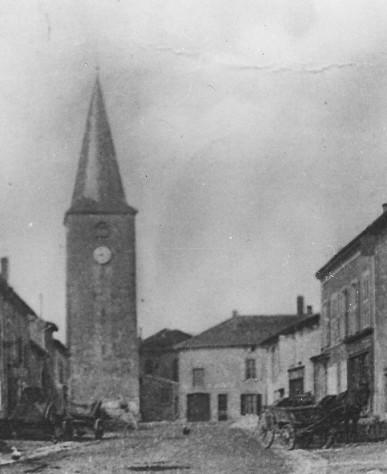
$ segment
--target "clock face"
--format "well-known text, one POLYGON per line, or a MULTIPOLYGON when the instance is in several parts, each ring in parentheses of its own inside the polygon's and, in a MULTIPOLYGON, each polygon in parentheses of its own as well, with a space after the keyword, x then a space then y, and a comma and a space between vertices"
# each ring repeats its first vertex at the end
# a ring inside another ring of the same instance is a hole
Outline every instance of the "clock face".
POLYGON ((108 247, 104 246, 100 246, 95 249, 93 253, 93 256, 96 262, 100 264, 105 264, 109 262, 112 256, 111 250, 108 247))

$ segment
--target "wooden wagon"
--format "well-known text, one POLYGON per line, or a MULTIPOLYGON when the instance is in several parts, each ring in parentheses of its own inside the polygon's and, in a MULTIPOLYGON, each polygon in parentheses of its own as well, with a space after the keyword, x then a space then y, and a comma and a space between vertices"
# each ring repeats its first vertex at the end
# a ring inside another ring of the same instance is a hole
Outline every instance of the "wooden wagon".
POLYGON ((26 387, 23 391, 21 397, 12 413, 6 421, 8 433, 15 438, 22 437, 32 438, 41 437, 49 437, 56 441, 62 437, 62 424, 63 414, 59 413, 55 403, 44 395, 42 389, 38 387, 26 387))
POLYGON ((94 435, 95 439, 101 439, 104 433, 103 418, 103 414, 101 409, 102 401, 96 401, 91 404, 83 404, 71 402, 68 405, 65 418, 62 423, 62 428, 65 439, 71 439, 74 437, 81 437, 88 431, 92 431, 94 435))
POLYGON ((341 423, 344 421, 344 412, 342 404, 332 403, 337 397, 333 395, 325 397, 322 401, 317 404, 310 403, 308 404, 287 403, 286 399, 283 404, 272 405, 266 408, 260 417, 258 428, 258 435, 262 445, 266 448, 270 447, 276 437, 288 450, 292 449, 297 445, 303 448, 308 447, 312 441, 317 441, 320 447, 327 447, 332 443, 341 423))

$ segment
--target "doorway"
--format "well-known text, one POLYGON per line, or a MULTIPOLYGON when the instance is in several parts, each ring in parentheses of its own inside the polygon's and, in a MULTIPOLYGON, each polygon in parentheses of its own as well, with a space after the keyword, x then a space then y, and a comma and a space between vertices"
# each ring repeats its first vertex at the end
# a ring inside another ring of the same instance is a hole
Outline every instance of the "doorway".
POLYGON ((203 421, 210 421, 210 394, 206 393, 196 393, 192 394, 187 394, 187 420, 192 422, 203 421))

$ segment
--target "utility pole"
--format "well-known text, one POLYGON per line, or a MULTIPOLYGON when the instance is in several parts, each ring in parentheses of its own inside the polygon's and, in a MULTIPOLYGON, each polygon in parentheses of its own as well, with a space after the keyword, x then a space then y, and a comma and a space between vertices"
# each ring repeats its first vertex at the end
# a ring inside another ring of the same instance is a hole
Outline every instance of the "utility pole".
POLYGON ((41 293, 39 293, 39 315, 42 319, 43 317, 43 294, 41 293))

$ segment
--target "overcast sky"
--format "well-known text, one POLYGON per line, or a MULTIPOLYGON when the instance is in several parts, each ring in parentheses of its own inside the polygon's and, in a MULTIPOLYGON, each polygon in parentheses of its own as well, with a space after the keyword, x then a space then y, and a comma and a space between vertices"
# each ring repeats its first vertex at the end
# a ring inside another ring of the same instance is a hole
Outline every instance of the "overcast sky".
POLYGON ((10 257, 10 283, 35 310, 39 312, 39 294, 43 294, 43 316, 60 324, 62 336, 65 322, 65 230, 62 217, 69 207, 97 62, 128 202, 139 210, 137 218, 138 312, 144 336, 166 326, 196 332, 230 317, 233 308, 244 314, 294 312, 297 293, 319 310, 319 284, 313 275, 333 254, 381 213, 381 204, 387 200, 387 2, 383 0, 134 0, 44 0, 2 0, 0 4, 0 137, 2 170, 0 174, 0 255, 10 257))

